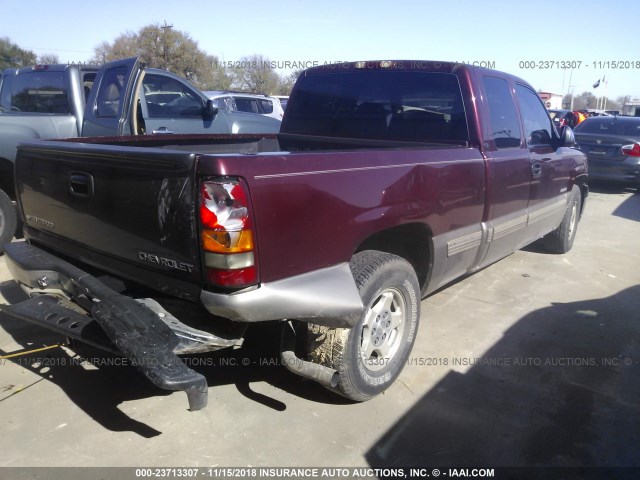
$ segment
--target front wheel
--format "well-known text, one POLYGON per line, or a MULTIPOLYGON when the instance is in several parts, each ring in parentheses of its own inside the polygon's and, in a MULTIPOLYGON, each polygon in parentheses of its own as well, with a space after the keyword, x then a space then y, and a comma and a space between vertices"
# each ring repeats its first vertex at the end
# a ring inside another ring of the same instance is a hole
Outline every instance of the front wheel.
POLYGON ((417 331, 420 313, 420 290, 414 269, 406 260, 394 255, 377 251, 364 251, 355 255, 350 263, 353 275, 365 308, 362 318, 358 324, 350 329, 335 329, 313 325, 308 325, 310 360, 337 370, 339 374, 338 393, 354 401, 365 401, 387 389, 399 375, 411 351, 417 331))

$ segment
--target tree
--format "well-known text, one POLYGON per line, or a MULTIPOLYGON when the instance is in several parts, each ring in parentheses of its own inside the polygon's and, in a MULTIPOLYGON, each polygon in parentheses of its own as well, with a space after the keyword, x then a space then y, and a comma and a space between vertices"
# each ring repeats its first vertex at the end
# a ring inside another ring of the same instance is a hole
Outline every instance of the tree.
POLYGON ((37 57, 37 63, 43 65, 51 65, 58 64, 60 63, 59 56, 56 54, 49 53, 51 54, 44 54, 37 57))
MULTIPOLYGON (((579 110, 591 108, 595 109, 599 101, 600 107, 604 105, 606 110, 617 110, 622 111, 626 97, 622 96, 614 100, 607 97, 605 102, 601 97, 597 97, 590 92, 583 92, 582 94, 575 96, 573 104, 573 110, 579 110)), ((562 102, 563 108, 570 109, 571 107, 571 95, 567 94, 563 98, 562 102)))
POLYGON ((591 109, 595 109, 597 105, 598 99, 593 93, 586 91, 574 97, 573 106, 573 110, 591 109))
POLYGON ((615 99, 615 100, 607 98, 606 100, 605 107, 606 110, 617 110, 621 112, 623 109, 625 103, 626 97, 624 96, 620 96, 615 99))
POLYGON ((94 56, 91 60, 92 63, 102 64, 119 59, 135 56, 139 55, 137 43, 137 34, 129 31, 122 34, 114 40, 112 44, 108 42, 103 42, 94 48, 94 56))
POLYGON ((143 27, 136 33, 128 31, 122 34, 111 43, 104 42, 95 47, 92 61, 96 63, 103 63, 128 57, 139 56, 149 67, 165 69, 185 78, 202 90, 215 89, 229 89, 231 80, 222 67, 218 66, 217 58, 206 53, 199 48, 197 42, 190 38, 188 34, 175 30, 165 22, 165 25, 153 24, 143 27))
POLYGON ((275 94, 278 90, 280 81, 280 77, 271 66, 271 61, 267 58, 260 55, 251 55, 253 56, 243 57, 237 62, 240 66, 237 68, 232 69, 233 83, 233 88, 243 91, 254 93, 275 94))
POLYGON ((302 73, 303 69, 299 69, 287 75, 280 75, 277 90, 273 93, 276 95, 290 95, 292 89, 294 85, 301 73, 302 73))
POLYGON ((18 45, 12 43, 8 37, 0 38, 0 71, 6 68, 19 68, 34 65, 37 59, 35 54, 33 51, 21 49, 18 45))

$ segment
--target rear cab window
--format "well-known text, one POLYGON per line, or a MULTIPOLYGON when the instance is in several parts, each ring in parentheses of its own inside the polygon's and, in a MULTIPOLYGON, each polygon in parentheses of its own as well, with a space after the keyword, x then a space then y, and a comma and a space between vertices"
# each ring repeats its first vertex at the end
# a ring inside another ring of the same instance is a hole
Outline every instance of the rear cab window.
POLYGON ((296 94, 286 114, 282 132, 319 136, 444 143, 466 143, 469 138, 468 129, 459 82, 456 74, 436 72, 411 72, 375 70, 366 70, 357 72, 323 73, 306 77, 296 85, 296 94))
POLYGON ((25 113, 38 113, 61 114, 67 115, 71 113, 68 88, 64 71, 35 70, 35 71, 6 77, 3 86, 0 103, 4 111, 9 111, 25 113))

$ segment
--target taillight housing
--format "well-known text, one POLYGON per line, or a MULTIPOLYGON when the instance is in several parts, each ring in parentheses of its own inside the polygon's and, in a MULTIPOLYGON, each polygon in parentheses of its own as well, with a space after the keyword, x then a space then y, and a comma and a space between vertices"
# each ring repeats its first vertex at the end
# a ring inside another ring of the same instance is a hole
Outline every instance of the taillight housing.
POLYGON ((241 288, 253 285, 259 281, 255 255, 255 239, 250 216, 250 206, 245 187, 240 179, 228 178, 215 178, 202 181, 200 187, 200 198, 199 213, 201 225, 201 244, 204 254, 204 264, 207 283, 217 287, 232 288, 241 288))
POLYGON ((636 143, 628 145, 621 147, 621 150, 624 155, 634 157, 640 157, 640 142, 636 142, 636 143))

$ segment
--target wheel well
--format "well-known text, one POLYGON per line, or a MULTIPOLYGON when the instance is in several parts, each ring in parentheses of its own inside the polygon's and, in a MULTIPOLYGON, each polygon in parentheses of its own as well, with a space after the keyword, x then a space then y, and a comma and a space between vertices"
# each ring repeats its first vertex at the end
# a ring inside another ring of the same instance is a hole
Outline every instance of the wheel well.
POLYGON ((15 200, 14 170, 13 162, 3 158, 0 158, 0 189, 4 191, 12 200, 15 200))
POLYGON ((429 272, 431 268, 432 251, 432 245, 430 240, 432 235, 428 227, 423 224, 406 224, 383 231, 375 234, 366 239, 358 248, 355 253, 365 250, 377 250, 393 254, 401 257, 408 261, 413 267, 416 273, 421 288, 423 288, 428 278, 429 272))
POLYGON ((580 216, 581 218, 584 211, 584 207, 589 191, 587 180, 587 176, 577 179, 576 183, 580 190, 581 195, 580 216))

